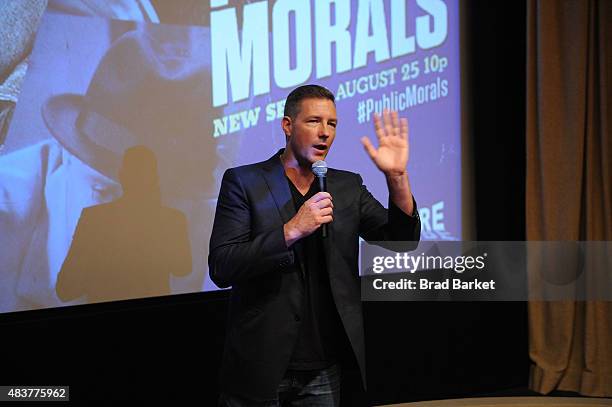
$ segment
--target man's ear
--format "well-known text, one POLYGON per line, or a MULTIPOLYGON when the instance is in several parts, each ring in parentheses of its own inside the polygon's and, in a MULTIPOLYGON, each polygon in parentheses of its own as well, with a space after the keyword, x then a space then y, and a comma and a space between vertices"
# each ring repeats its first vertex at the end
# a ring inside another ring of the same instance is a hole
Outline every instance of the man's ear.
POLYGON ((286 138, 289 138, 292 132, 292 120, 289 116, 285 116, 282 118, 281 125, 282 129, 286 136, 286 138))

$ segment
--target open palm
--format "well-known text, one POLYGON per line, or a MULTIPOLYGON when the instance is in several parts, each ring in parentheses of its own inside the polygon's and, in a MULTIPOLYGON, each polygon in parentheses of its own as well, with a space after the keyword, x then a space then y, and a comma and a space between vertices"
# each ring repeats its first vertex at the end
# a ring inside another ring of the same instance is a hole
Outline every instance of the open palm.
POLYGON ((368 137, 362 137, 361 141, 371 159, 380 170, 387 175, 401 175, 405 173, 409 155, 408 128, 408 124, 407 119, 403 118, 400 120, 396 111, 391 111, 385 110, 381 118, 378 114, 374 113, 374 118, 375 132, 379 143, 378 150, 374 147, 368 137))

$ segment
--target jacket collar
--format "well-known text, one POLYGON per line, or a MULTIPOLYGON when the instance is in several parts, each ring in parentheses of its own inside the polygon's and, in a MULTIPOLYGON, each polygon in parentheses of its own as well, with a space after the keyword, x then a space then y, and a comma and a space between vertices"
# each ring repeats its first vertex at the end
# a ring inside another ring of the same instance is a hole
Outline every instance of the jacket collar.
POLYGON ((278 209, 283 222, 283 223, 287 223, 296 213, 291 194, 280 157, 284 149, 280 149, 277 153, 267 160, 262 163, 264 178, 271 192, 278 209))

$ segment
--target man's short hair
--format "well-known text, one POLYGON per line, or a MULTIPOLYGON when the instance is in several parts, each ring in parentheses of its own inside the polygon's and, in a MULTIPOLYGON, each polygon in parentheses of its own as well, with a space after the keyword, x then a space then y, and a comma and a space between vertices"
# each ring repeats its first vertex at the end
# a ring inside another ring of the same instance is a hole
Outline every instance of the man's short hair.
POLYGON ((335 105, 335 98, 332 92, 325 88, 318 85, 310 84, 301 86, 291 91, 286 100, 284 110, 284 116, 287 116, 293 119, 298 115, 300 107, 300 102, 304 99, 312 98, 321 99, 326 99, 331 100, 335 105))

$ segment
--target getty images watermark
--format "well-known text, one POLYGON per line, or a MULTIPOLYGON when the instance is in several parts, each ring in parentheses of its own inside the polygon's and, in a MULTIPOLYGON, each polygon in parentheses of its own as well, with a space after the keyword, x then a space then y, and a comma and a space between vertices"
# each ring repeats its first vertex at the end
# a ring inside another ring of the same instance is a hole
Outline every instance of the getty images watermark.
POLYGON ((411 242, 362 242, 361 253, 361 268, 362 300, 369 301, 515 301, 538 300, 612 300, 612 242, 506 242, 426 241, 418 244, 411 242))

